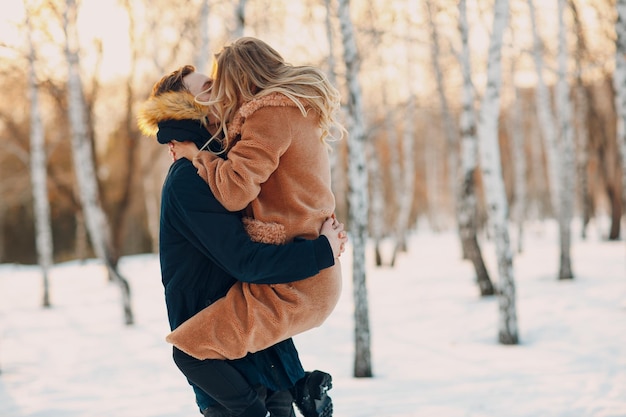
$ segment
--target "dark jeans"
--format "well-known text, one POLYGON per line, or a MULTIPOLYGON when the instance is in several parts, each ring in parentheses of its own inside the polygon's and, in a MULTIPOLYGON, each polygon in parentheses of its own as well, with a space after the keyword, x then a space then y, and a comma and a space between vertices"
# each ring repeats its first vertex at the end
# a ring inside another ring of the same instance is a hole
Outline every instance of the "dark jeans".
MULTIPOLYGON (((265 399, 265 403, 268 411, 271 413, 271 417, 296 417, 292 403, 292 394, 288 391, 272 392, 261 386, 257 386, 257 391, 260 397, 265 399)), ((233 417, 226 408, 218 404, 219 405, 212 406, 202 411, 204 417, 233 417)))
MULTIPOLYGON (((263 387, 252 387, 242 375, 226 361, 220 360, 197 360, 174 347, 173 359, 177 366, 188 379, 223 406, 226 416, 251 417, 265 417, 268 409, 273 417, 294 417, 291 394, 287 391, 269 392, 263 387)), ((220 407, 214 407, 214 416, 221 417, 220 407)))

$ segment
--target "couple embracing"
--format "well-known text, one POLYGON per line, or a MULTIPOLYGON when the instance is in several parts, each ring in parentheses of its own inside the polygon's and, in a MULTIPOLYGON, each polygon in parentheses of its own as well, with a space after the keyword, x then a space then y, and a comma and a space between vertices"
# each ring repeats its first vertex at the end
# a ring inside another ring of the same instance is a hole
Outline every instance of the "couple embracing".
POLYGON ((331 376, 323 371, 305 372, 291 337, 322 324, 337 304, 341 291, 341 271, 338 259, 348 239, 343 224, 334 218, 335 202, 331 189, 328 139, 332 130, 344 132, 335 117, 340 105, 339 94, 319 68, 287 64, 277 51, 259 39, 242 37, 218 52, 211 77, 196 72, 193 66, 185 66, 161 78, 139 112, 139 125, 144 133, 167 145, 174 160, 163 186, 160 225, 160 264, 171 331, 166 340, 173 344, 173 360, 193 387, 200 412, 206 417, 295 417, 293 402, 305 417, 332 417, 332 402, 326 391, 332 387, 331 376))

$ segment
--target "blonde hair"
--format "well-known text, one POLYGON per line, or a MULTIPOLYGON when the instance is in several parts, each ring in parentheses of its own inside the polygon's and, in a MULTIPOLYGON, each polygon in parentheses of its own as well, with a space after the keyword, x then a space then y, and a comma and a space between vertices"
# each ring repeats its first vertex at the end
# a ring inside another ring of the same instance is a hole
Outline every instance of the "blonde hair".
POLYGON ((223 149, 227 149, 229 140, 227 126, 233 119, 241 105, 253 99, 278 92, 284 94, 296 104, 305 117, 311 109, 319 115, 322 134, 320 139, 324 142, 333 137, 331 132, 335 126, 340 133, 339 138, 343 137, 345 130, 336 117, 340 106, 340 93, 330 82, 324 72, 312 66, 294 66, 285 62, 279 53, 266 43, 256 38, 242 37, 225 47, 216 55, 212 73, 213 83, 210 89, 210 97, 208 101, 199 103, 208 106, 221 123, 218 131, 223 131, 225 135, 223 149))

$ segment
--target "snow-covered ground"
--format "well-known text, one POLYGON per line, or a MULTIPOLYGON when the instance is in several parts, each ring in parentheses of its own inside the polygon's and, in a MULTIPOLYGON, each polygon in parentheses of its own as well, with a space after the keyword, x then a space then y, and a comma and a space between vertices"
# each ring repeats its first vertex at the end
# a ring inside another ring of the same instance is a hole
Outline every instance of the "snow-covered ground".
MULTIPOLYGON (((353 308, 349 253, 342 257, 345 279, 344 292, 335 312, 323 326, 295 338, 305 369, 324 369, 334 375, 333 398, 337 417, 626 417, 626 242, 606 242, 593 232, 586 242, 574 236, 573 267, 577 278, 569 283, 556 280, 559 253, 554 225, 528 226, 524 252, 514 258, 517 305, 521 345, 504 347, 497 343, 497 299, 479 297, 470 263, 462 261, 455 233, 417 232, 410 240, 409 253, 401 255, 396 268, 375 268, 368 259, 368 281, 374 378, 353 379, 353 308)), ((35 266, 0 265, 0 417, 199 417, 191 390, 171 360, 169 345, 164 342, 167 326, 157 256, 151 254, 124 258, 120 267, 132 284, 136 325, 124 327, 118 287, 106 281, 104 268, 97 262, 57 264, 51 272, 52 309, 41 309, 41 279, 35 266)), ((482 245, 492 276, 497 281, 492 244, 482 245)))

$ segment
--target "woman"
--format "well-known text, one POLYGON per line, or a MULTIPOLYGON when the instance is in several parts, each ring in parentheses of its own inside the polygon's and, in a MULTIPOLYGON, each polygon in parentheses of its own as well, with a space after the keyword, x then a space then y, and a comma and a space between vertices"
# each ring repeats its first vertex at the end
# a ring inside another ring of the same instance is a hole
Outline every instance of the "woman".
MULTIPOLYGON (((294 66, 287 64, 275 50, 259 39, 246 37, 237 40, 217 54, 208 100, 204 102, 218 121, 218 131, 224 134, 222 148, 228 153, 225 160, 210 152, 198 152, 194 146, 174 145, 173 152, 193 161, 200 176, 206 181, 218 200, 229 210, 245 210, 247 231, 254 240, 270 243, 286 243, 298 238, 315 238, 323 221, 334 213, 335 201, 331 189, 327 139, 333 126, 343 133, 341 125, 334 118, 340 104, 340 96, 320 69, 308 66, 294 66)), ((341 270, 338 262, 332 267, 324 270, 314 277, 294 283, 267 286, 239 283, 229 290, 226 296, 182 324, 166 338, 169 342, 195 358, 239 358, 322 324, 335 307, 341 291, 341 270)))

